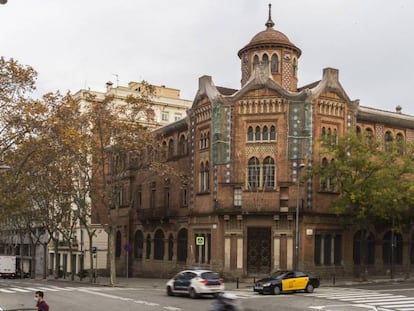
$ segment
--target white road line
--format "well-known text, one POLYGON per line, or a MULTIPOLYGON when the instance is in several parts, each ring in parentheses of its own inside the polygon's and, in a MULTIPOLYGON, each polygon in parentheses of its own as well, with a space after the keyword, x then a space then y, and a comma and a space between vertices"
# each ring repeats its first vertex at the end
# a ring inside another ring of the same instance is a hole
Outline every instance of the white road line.
POLYGON ((0 288, 0 292, 9 293, 14 293, 14 291, 12 291, 5 289, 0 288))
POLYGON ((26 293, 31 291, 26 289, 13 287, 8 289, 19 292, 23 292, 26 293))
POLYGON ((56 292, 60 290, 56 289, 55 289, 47 287, 39 287, 38 291, 39 290, 44 291, 49 291, 56 292))
POLYGON ((135 300, 131 298, 125 298, 123 297, 110 294, 103 293, 91 290, 83 289, 82 289, 78 291, 80 291, 86 293, 92 294, 108 298, 121 300, 122 301, 130 301, 135 303, 138 304, 155 307, 156 307, 158 311, 160 307, 166 310, 180 311, 183 309, 170 306, 162 306, 158 303, 142 300, 135 300))

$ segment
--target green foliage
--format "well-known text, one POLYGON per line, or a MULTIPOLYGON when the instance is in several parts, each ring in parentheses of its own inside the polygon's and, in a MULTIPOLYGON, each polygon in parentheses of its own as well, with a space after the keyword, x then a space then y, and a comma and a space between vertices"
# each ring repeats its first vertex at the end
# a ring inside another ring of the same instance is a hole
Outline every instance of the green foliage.
POLYGON ((365 228, 376 222, 381 222, 403 224, 406 219, 407 214, 412 208, 414 200, 414 168, 413 147, 407 144, 403 151, 401 141, 390 142, 385 145, 382 141, 377 141, 372 137, 355 135, 351 133, 339 138, 337 143, 321 141, 320 159, 325 158, 333 159, 328 166, 316 164, 312 174, 322 179, 334 177, 339 191, 339 196, 333 203, 333 210, 338 213, 347 213, 352 215, 355 224, 365 228))

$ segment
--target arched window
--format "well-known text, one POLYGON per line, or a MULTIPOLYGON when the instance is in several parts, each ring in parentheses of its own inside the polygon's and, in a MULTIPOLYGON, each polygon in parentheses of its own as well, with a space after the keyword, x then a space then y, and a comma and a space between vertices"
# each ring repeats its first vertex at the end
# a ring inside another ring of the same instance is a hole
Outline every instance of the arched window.
POLYGON ((259 160, 255 157, 252 157, 248 162, 248 185, 249 189, 254 190, 258 188, 259 188, 260 176, 260 164, 259 160))
POLYGON ((199 190, 200 192, 204 192, 205 190, 205 182, 204 175, 205 167, 204 169, 204 165, 203 161, 200 165, 199 176, 199 190))
POLYGON ((259 64, 260 63, 258 55, 255 55, 253 59, 253 69, 257 67, 259 64))
POLYGON ((253 130, 252 126, 250 126, 248 127, 247 136, 247 141, 253 141, 253 130))
POLYGON ((204 177, 205 191, 209 191, 210 189, 210 175, 209 166, 209 162, 207 161, 205 165, 204 172, 204 177))
POLYGON ((269 62, 269 58, 267 54, 263 54, 262 59, 262 61, 263 65, 268 66, 269 62))
POLYGON ((173 236, 174 235, 170 234, 168 240, 168 260, 171 261, 172 261, 173 257, 174 249, 174 241, 173 236))
POLYGON ((179 147, 179 151, 180 155, 186 155, 187 151, 187 148, 186 139, 184 135, 182 135, 180 136, 179 147))
POLYGON ((328 168, 328 162, 327 158, 323 158, 322 161, 321 165, 322 175, 324 177, 321 177, 320 182, 320 188, 323 192, 324 191, 328 190, 329 179, 330 178, 326 176, 326 173, 325 173, 328 168))
POLYGON ((297 73, 298 67, 297 60, 295 57, 293 60, 293 76, 296 77, 297 77, 297 73))
POLYGON ((151 238, 150 234, 148 234, 146 240, 146 259, 150 259, 151 255, 151 238))
POLYGON ((154 239, 154 259, 157 260, 163 260, 164 258, 164 234, 162 230, 160 229, 159 229, 155 232, 154 239))
POLYGON ((269 139, 268 127, 266 125, 265 127, 264 125, 262 134, 263 140, 264 141, 268 141, 269 139))
POLYGON ((326 128, 324 127, 322 127, 321 132, 321 137, 323 140, 326 136, 326 128))
POLYGON ((162 149, 161 147, 162 153, 162 160, 165 160, 167 157, 167 144, 164 140, 162 143, 162 149))
POLYGON ((266 157, 263 162, 263 184, 266 190, 267 189, 274 189, 275 185, 275 164, 274 159, 270 157, 266 157))
POLYGON ((143 245, 144 239, 142 231, 138 230, 135 232, 134 241, 134 257, 138 259, 142 259, 143 257, 143 245))
POLYGON ((276 139, 276 130, 275 126, 271 126, 270 131, 270 139, 271 141, 275 141, 276 139))
POLYGON ((279 65, 278 56, 277 54, 273 54, 271 58, 271 73, 277 73, 279 70, 279 65))
POLYGON ((353 239, 353 258, 354 264, 359 265, 363 262, 366 264, 374 264, 375 254, 375 242, 374 237, 372 233, 361 230, 356 232, 353 239))
POLYGON ((121 255, 122 245, 122 241, 121 232, 119 231, 117 231, 116 236, 115 254, 116 257, 120 257, 121 255))
POLYGON ((260 127, 258 126, 256 126, 255 133, 255 141, 260 141, 261 139, 261 134, 260 127))
POLYGON ((173 139, 170 139, 168 145, 168 158, 172 158, 174 155, 174 143, 173 139))
POLYGON ((180 262, 186 262, 187 258, 187 251, 188 237, 188 233, 187 229, 183 228, 178 232, 177 245, 177 261, 180 262))
POLYGON ((393 139, 392 135, 390 131, 388 131, 385 133, 384 140, 384 147, 385 151, 389 152, 391 148, 391 144, 393 140, 393 139))
POLYGON ((397 133, 396 137, 396 141, 398 150, 398 152, 401 156, 404 152, 404 137, 402 133, 397 133))
POLYGON ((368 140, 371 141, 373 140, 373 130, 370 128, 366 128, 365 131, 365 135, 368 140))
POLYGON ((403 242, 401 234, 396 232, 388 231, 384 236, 382 241, 383 249, 383 263, 387 265, 396 264, 401 265, 403 256, 403 242))
POLYGON ((333 129, 332 138, 332 142, 333 144, 337 144, 338 135, 337 133, 337 129, 335 128, 333 129))

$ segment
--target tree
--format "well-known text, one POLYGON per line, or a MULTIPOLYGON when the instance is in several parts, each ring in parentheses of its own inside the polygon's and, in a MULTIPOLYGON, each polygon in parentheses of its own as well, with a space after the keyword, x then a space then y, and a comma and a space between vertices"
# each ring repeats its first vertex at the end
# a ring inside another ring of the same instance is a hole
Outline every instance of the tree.
POLYGON ((143 149, 153 145, 153 137, 148 128, 148 120, 153 119, 153 112, 151 108, 154 91, 152 86, 143 81, 140 94, 136 96, 128 96, 125 101, 120 101, 112 96, 106 96, 102 101, 88 91, 81 108, 85 122, 81 136, 81 140, 86 144, 82 147, 87 150, 88 160, 83 163, 83 172, 90 170, 88 176, 89 188, 93 206, 95 220, 104 225, 105 230, 108 235, 108 253, 111 285, 116 285, 115 248, 115 229, 119 221, 119 217, 117 205, 119 191, 122 189, 124 180, 118 176, 114 167, 109 166, 110 157, 119 156, 128 162, 141 153, 143 149))
MULTIPOLYGON (((398 230, 404 222, 404 216, 414 200, 414 161, 412 147, 407 144, 403 152, 401 142, 397 141, 386 145, 370 136, 365 136, 349 133, 338 139, 338 142, 326 141, 321 141, 320 158, 328 158, 333 160, 315 165, 311 173, 320 178, 322 184, 328 183, 338 191, 339 195, 332 205, 334 212, 347 215, 352 218, 352 223, 364 233, 362 239, 366 242, 369 232, 374 229, 375 225, 384 223, 393 224, 392 230, 398 230)), ((360 250, 361 275, 365 280, 365 252, 360 250)), ((360 243, 362 247, 366 243, 360 243)))

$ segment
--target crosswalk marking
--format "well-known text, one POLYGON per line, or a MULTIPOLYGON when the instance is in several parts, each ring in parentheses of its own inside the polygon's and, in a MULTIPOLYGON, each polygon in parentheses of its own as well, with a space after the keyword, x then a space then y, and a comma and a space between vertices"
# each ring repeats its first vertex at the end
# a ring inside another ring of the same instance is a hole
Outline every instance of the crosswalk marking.
POLYGON ((19 292, 23 292, 28 293, 26 292, 30 292, 32 291, 24 288, 22 288, 12 287, 8 289, 19 292))
POLYGON ((0 288, 0 292, 9 293, 14 293, 14 291, 11 291, 6 289, 0 288))
POLYGON ((81 287, 63 286, 62 287, 51 285, 46 286, 39 284, 33 284, 33 287, 22 286, 0 287, 0 294, 3 293, 11 294, 14 293, 24 293, 33 292, 40 290, 46 292, 70 291, 81 291, 85 290, 102 292, 107 291, 117 291, 136 290, 140 290, 136 288, 132 288, 104 287, 89 287, 85 286, 81 287))
POLYGON ((387 293, 383 293, 372 290, 349 289, 341 288, 321 288, 318 290, 311 294, 307 294, 303 296, 310 296, 330 300, 334 300, 363 305, 373 307, 379 310, 400 311, 414 311, 414 297, 409 297, 402 295, 395 295, 387 293))

